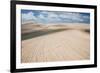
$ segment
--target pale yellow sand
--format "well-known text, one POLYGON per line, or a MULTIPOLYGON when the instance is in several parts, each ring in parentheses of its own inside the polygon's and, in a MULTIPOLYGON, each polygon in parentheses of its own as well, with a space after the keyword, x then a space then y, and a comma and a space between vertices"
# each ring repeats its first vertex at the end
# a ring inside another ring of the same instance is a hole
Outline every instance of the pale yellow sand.
POLYGON ((62 61, 77 60, 82 60, 89 59, 90 55, 90 38, 89 33, 87 33, 77 29, 72 29, 74 30, 66 30, 55 33, 45 35, 29 39, 25 40, 22 41, 22 55, 21 57, 22 63, 39 62, 45 62, 58 61, 62 61))

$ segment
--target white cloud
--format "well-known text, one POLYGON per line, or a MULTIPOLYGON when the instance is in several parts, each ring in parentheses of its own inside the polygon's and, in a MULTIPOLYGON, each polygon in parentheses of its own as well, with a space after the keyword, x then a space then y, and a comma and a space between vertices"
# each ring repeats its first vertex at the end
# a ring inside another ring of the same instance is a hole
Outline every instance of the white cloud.
POLYGON ((85 14, 85 16, 79 13, 69 12, 60 12, 46 11, 37 11, 38 15, 36 16, 35 17, 35 12, 22 13, 22 20, 25 21, 31 21, 31 20, 35 22, 42 23, 53 23, 56 22, 54 23, 61 22, 82 22, 87 19, 89 19, 89 16, 86 16, 85 14))
POLYGON ((30 13, 22 13, 22 19, 25 20, 33 19, 33 12, 28 12, 30 13))
POLYGON ((22 13, 22 23, 28 22, 32 22, 32 21, 36 20, 36 17, 35 17, 33 12, 30 12, 26 13, 22 13))
POLYGON ((38 17, 38 18, 42 19, 46 19, 45 18, 41 13, 38 17))

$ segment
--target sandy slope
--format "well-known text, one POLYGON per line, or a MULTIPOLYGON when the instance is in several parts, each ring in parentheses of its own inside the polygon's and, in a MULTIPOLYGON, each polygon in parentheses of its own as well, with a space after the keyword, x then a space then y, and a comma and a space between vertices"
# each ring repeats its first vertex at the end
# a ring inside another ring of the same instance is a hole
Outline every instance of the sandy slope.
POLYGON ((55 33, 45 35, 33 38, 27 40, 23 40, 22 43, 22 63, 35 62, 40 62, 55 61, 61 61, 76 60, 89 59, 90 55, 90 38, 89 33, 84 32, 79 30, 73 29, 75 30, 66 30, 55 33))

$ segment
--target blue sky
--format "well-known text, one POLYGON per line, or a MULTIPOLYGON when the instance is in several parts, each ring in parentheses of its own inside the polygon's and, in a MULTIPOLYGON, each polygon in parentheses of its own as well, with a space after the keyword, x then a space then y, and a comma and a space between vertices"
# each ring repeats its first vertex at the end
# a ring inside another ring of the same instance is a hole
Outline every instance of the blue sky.
POLYGON ((51 11, 37 10, 21 10, 21 17, 22 23, 32 22, 37 23, 49 24, 50 23, 85 23, 89 24, 90 22, 90 13, 86 13, 74 12, 58 11, 51 11))

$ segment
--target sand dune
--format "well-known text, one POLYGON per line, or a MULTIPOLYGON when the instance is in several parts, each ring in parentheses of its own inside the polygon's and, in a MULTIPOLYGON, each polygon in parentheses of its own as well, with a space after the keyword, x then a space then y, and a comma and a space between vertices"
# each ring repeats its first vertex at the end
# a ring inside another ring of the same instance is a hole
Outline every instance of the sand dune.
MULTIPOLYGON (((36 37, 23 40, 22 41, 22 50, 21 59, 22 63, 39 62, 46 62, 57 61, 61 61, 78 60, 82 60, 89 59, 90 57, 90 37, 89 33, 85 32, 85 30, 89 30, 89 25, 82 25, 78 24, 73 26, 72 25, 68 25, 63 27, 59 26, 49 26, 45 28, 43 27, 44 28, 37 27, 41 29, 38 30, 57 29, 65 29, 67 30, 62 30, 58 32, 54 32, 53 30, 53 33, 47 34, 49 32, 47 32, 41 36, 36 37)), ((29 32, 29 30, 33 30, 29 27, 27 32, 25 29, 25 32, 23 31, 25 33, 29 32)), ((27 28, 26 26, 25 28, 27 28)), ((32 29, 34 30, 36 29, 32 29)))

